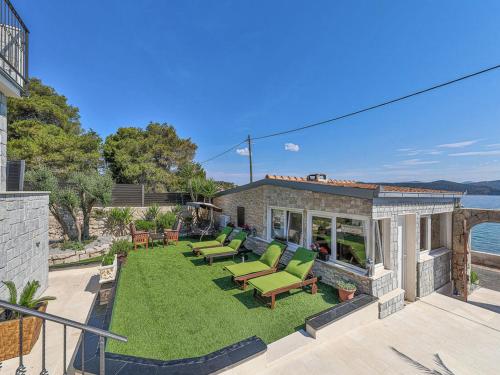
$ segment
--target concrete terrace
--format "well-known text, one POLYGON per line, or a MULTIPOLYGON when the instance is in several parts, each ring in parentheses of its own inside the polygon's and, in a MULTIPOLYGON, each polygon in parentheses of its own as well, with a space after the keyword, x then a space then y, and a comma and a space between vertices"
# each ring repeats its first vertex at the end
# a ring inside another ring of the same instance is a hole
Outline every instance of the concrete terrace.
MULTIPOLYGON (((56 300, 49 303, 47 313, 84 323, 86 322, 91 307, 96 294, 99 289, 97 265, 92 267, 71 268, 49 272, 49 286, 43 295, 56 296, 56 300)), ((63 326, 47 321, 46 331, 47 343, 46 367, 51 374, 63 374, 63 326)), ((41 370, 41 363, 42 341, 41 335, 30 354, 24 357, 24 363, 28 374, 39 374, 41 370)), ((71 360, 80 336, 80 330, 67 328, 67 362, 71 360)), ((3 362, 0 374, 15 374, 19 363, 18 357, 3 362)))
MULTIPOLYGON (((341 374, 412 374, 424 373, 415 366, 419 364, 441 373, 447 373, 437 364, 438 356, 449 370, 455 375, 468 374, 498 374, 500 366, 498 361, 500 337, 500 314, 436 293, 432 294, 406 306, 403 310, 386 318, 349 332, 322 345, 311 347, 307 350, 297 352, 275 361, 265 375, 322 374, 336 373, 341 374)), ((500 306, 500 292, 483 290, 476 299, 481 300, 487 295, 488 303, 500 306)), ((239 374, 236 370, 229 373, 239 374)))

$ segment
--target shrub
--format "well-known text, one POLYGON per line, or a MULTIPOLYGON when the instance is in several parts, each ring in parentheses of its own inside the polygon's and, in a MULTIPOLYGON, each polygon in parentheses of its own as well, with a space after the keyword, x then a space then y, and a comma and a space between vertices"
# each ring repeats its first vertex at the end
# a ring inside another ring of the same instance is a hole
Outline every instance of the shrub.
MULTIPOLYGON (((18 305, 32 309, 36 309, 43 303, 51 300, 55 300, 57 298, 48 296, 37 298, 35 298, 36 293, 40 286, 40 284, 37 280, 33 280, 28 282, 24 288, 18 300, 17 293, 18 295, 15 285, 12 281, 3 281, 3 283, 7 288, 9 292, 9 303, 18 305)), ((4 314, 6 320, 15 319, 19 315, 15 312, 7 309, 5 309, 4 314)))
POLYGON ((479 278, 477 272, 473 271, 471 271, 471 273, 470 280, 472 284, 478 284, 479 282, 479 278))
POLYGON ((155 221, 160 213, 160 208, 158 204, 154 204, 148 208, 144 215, 144 220, 149 221, 155 221))
POLYGON ((115 255, 124 255, 126 256, 131 249, 132 248, 132 244, 127 240, 119 240, 113 242, 107 254, 103 257, 102 264, 104 266, 105 266, 113 264, 115 255))
POLYGON ((135 223, 136 230, 141 231, 155 231, 157 226, 155 221, 143 220, 136 220, 135 223))
POLYGON ((63 250, 69 250, 80 251, 84 249, 84 244, 80 242, 76 241, 66 241, 62 243, 60 248, 63 250))
POLYGON ((133 216, 133 210, 128 207, 123 208, 113 208, 107 212, 106 217, 106 225, 109 230, 114 233, 116 232, 120 235, 125 235, 127 226, 132 222, 133 216))
POLYGON ((356 289, 356 285, 353 283, 349 281, 343 280, 339 280, 337 283, 337 288, 340 289, 347 291, 355 291, 356 289))
POLYGON ((156 221, 156 224, 159 231, 163 231, 166 229, 171 229, 173 226, 176 220, 176 215, 172 212, 167 212, 159 215, 156 221))

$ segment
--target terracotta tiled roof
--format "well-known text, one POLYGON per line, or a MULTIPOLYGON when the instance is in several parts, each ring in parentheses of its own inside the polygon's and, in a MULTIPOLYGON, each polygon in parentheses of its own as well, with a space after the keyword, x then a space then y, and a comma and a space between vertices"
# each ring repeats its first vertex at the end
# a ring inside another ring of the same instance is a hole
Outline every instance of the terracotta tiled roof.
POLYGON ((396 186, 382 185, 358 182, 351 180, 344 180, 328 179, 324 181, 309 181, 304 177, 273 175, 266 175, 266 179, 301 182, 316 184, 324 184, 339 187, 347 187, 372 190, 379 190, 389 192, 412 193, 430 193, 459 194, 463 193, 441 190, 396 186))

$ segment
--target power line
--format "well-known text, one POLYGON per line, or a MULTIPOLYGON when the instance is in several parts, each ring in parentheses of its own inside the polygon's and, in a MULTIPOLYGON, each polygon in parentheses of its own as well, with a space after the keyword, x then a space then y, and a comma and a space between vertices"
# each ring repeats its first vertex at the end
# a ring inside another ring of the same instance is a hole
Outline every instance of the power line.
POLYGON ((333 122, 365 112, 375 109, 407 99, 456 83, 491 71, 500 68, 500 64, 499 64, 468 75, 462 76, 458 78, 421 90, 381 103, 352 112, 329 119, 318 122, 295 128, 266 135, 252 138, 252 140, 257 140, 264 139, 299 131, 318 126, 333 122))
MULTIPOLYGON (((309 124, 299 127, 273 133, 257 137, 251 138, 251 140, 258 140, 270 138, 303 130, 330 123, 366 112, 417 96, 422 94, 442 88, 459 82, 500 68, 500 64, 472 73, 432 86, 428 88, 417 91, 374 105, 367 107, 345 114, 332 118, 318 122, 309 124)), ((201 164, 206 163, 226 154, 246 142, 248 142, 247 138, 241 142, 222 152, 202 162, 201 164)))
POLYGON ((249 140, 247 139, 246 139, 241 142, 222 152, 206 160, 201 162, 200 164, 204 164, 211 161, 228 153, 232 151, 244 143, 245 143, 249 140))

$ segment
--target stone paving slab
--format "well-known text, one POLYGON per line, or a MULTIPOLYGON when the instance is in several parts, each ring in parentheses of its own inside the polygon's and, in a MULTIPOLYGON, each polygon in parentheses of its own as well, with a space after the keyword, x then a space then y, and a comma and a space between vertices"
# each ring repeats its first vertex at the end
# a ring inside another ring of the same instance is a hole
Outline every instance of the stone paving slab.
MULTIPOLYGON (((283 362, 279 360, 263 374, 267 375, 322 374, 413 374, 423 373, 414 366, 417 363, 435 371, 445 372, 435 363, 438 355, 454 375, 469 374, 500 374, 499 350, 500 336, 500 314, 435 293, 409 305, 402 311, 358 329, 353 330, 322 345, 312 346, 307 350, 287 357, 283 362)), ((500 305, 500 292, 495 301, 489 301, 500 305)))

